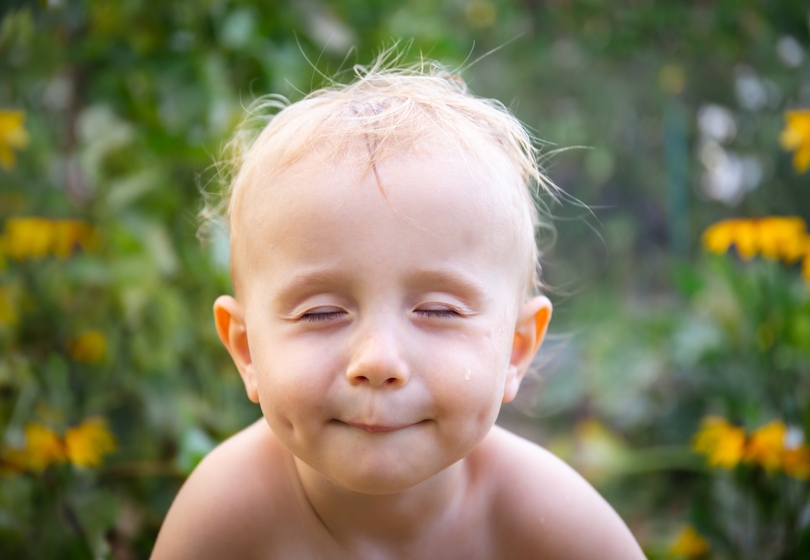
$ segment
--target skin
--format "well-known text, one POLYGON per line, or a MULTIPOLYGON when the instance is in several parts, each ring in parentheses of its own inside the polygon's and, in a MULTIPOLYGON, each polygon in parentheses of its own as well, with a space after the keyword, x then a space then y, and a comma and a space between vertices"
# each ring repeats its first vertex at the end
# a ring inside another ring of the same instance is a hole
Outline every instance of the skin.
POLYGON ((151 558, 351 558, 355 559, 458 558, 642 559, 643 555, 622 520, 580 476, 545 450, 493 426, 502 402, 511 401, 546 332, 552 306, 544 296, 523 300, 525 247, 512 230, 516 211, 496 179, 510 174, 495 168, 489 177, 470 171, 460 154, 438 153, 432 159, 390 158, 377 166, 375 175, 307 158, 282 174, 271 189, 251 189, 234 234, 233 250, 238 269, 238 299, 222 295, 214 305, 216 326, 242 377, 249 399, 260 404, 264 418, 220 445, 196 469, 172 503, 151 558))

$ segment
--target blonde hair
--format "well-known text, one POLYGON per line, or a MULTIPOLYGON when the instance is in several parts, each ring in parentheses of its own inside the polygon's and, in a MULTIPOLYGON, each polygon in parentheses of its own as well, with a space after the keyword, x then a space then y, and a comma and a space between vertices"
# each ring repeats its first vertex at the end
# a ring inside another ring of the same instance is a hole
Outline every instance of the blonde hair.
POLYGON ((226 222, 233 238, 235 234, 231 218, 237 214, 247 192, 257 183, 272 184, 272 178, 308 154, 315 154, 326 163, 338 158, 365 166, 376 174, 376 165, 390 156, 422 154, 435 147, 437 134, 444 145, 454 146, 484 167, 495 167, 493 160, 502 160, 513 172, 513 192, 506 195, 518 201, 519 221, 531 247, 527 294, 540 290, 540 253, 536 240, 536 230, 541 227, 550 229, 550 224, 541 222, 535 202, 541 191, 555 196, 557 188, 542 171, 533 137, 513 114, 499 101, 473 96, 460 77, 434 61, 423 61, 413 66, 396 68, 386 51, 370 67, 354 66, 355 81, 347 85, 330 82, 329 86, 315 91, 293 104, 277 94, 260 98, 249 107, 248 113, 225 148, 225 156, 218 167, 220 181, 225 187, 217 198, 206 193, 206 205, 201 214, 201 234, 205 235, 212 224, 226 222), (500 149, 500 157, 493 152, 493 146, 500 149), (258 172, 263 181, 255 181, 258 172))

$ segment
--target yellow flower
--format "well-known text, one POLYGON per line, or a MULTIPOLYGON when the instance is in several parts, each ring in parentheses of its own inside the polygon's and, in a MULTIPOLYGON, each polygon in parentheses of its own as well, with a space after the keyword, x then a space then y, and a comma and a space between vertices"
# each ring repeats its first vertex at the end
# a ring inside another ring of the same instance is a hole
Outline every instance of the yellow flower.
POLYGON ((757 254, 759 247, 759 233, 758 228, 755 222, 748 220, 741 220, 735 229, 734 235, 735 235, 734 243, 740 257, 745 260, 750 260, 757 254))
POLYGON ((62 258, 69 256, 75 248, 80 247, 85 250, 93 250, 97 244, 97 232, 89 223, 77 220, 52 220, 35 217, 18 217, 8 219, 5 225, 5 235, 0 238, 1 249, 8 255, 17 260, 41 258, 49 254, 62 258))
POLYGON ((103 334, 97 330, 89 330, 82 333, 70 343, 68 350, 70 355, 75 360, 89 364, 94 364, 99 362, 104 357, 106 350, 106 340, 103 334))
POLYGON ((776 420, 766 424, 754 431, 746 447, 745 451, 744 460, 749 461, 756 462, 771 473, 781 467, 782 461, 782 457, 785 450, 784 443, 787 427, 780 421, 776 420))
POLYGON ((810 479, 810 449, 805 443, 793 449, 786 450, 782 456, 782 470, 788 475, 797 478, 806 480, 810 479))
POLYGON ((756 220, 736 219, 722 220, 712 225, 705 230, 701 240, 706 251, 718 254, 726 253, 733 243, 742 259, 749 260, 758 254, 771 259, 779 259, 789 264, 794 263, 810 252, 810 237, 807 233, 807 226, 803 218, 792 216, 775 216, 756 220))
POLYGON ((115 450, 116 444, 113 434, 109 431, 105 420, 99 416, 87 419, 79 425, 67 430, 65 437, 66 454, 71 463, 79 467, 99 466, 104 455, 115 450))
POLYGON ((710 548, 709 543, 691 526, 686 526, 678 534, 674 542, 669 549, 670 555, 692 559, 700 558, 706 555, 710 548))
POLYGON ((756 225, 751 220, 731 219, 718 222, 706 229, 702 238, 703 246, 710 252, 720 254, 725 253, 734 243, 741 258, 749 260, 757 254, 758 248, 758 233, 756 225))
POLYGON ((5 252, 14 259, 21 260, 28 258, 40 258, 47 255, 52 245, 53 233, 53 223, 49 220, 41 218, 9 218, 5 224, 5 252))
POLYGON ((78 220, 61 220, 54 223, 52 253, 59 258, 64 258, 70 255, 77 246, 87 250, 94 242, 95 233, 93 227, 86 223, 78 220))
POLYGON ((24 431, 26 443, 24 449, 10 449, 3 455, 4 462, 16 470, 41 472, 53 463, 65 460, 65 451, 64 446, 58 435, 48 428, 37 424, 28 424, 24 431))
POLYGON ((21 111, 0 111, 0 166, 7 170, 13 169, 16 164, 16 156, 13 150, 21 150, 27 146, 29 142, 29 136, 24 127, 25 112, 21 111))
POLYGON ((785 127, 781 133, 779 140, 783 148, 787 150, 795 150, 793 160, 793 165, 795 170, 800 173, 805 172, 810 166, 810 110, 793 110, 784 112, 785 122, 785 127))
POLYGON ((806 225, 803 219, 796 217, 770 217, 758 220, 758 243, 761 254, 765 257, 773 259, 780 259, 789 264, 794 263, 804 255, 807 245, 806 225))
POLYGON ((712 225, 703 232, 702 241, 704 248, 710 252, 717 254, 723 254, 728 251, 735 239, 735 231, 737 226, 741 220, 723 220, 712 225))
POLYGON ((696 452, 705 454, 710 465, 727 469, 733 469, 742 459, 745 449, 745 433, 743 429, 732 425, 722 418, 714 416, 704 418, 701 428, 693 440, 693 448, 696 452))

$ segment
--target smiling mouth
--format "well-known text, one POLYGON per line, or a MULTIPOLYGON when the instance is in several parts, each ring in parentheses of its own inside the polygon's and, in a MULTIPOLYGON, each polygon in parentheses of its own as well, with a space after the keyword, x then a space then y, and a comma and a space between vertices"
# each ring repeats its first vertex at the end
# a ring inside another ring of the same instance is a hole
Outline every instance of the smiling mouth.
POLYGON ((393 425, 388 425, 366 424, 357 422, 339 421, 344 424, 360 429, 364 430, 370 433, 383 432, 389 432, 399 430, 422 423, 420 422, 411 424, 393 425))

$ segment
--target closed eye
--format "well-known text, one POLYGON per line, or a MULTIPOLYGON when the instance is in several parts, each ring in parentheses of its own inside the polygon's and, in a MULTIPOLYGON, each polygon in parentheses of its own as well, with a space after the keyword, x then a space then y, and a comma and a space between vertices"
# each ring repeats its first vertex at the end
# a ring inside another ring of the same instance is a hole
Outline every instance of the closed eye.
POLYGON ((461 315, 453 309, 442 308, 440 309, 418 309, 414 312, 424 317, 439 318, 447 318, 460 317, 461 315))
POLYGON ((337 320, 345 315, 345 311, 314 311, 312 312, 308 312, 302 315, 299 319, 308 322, 321 322, 337 320))

